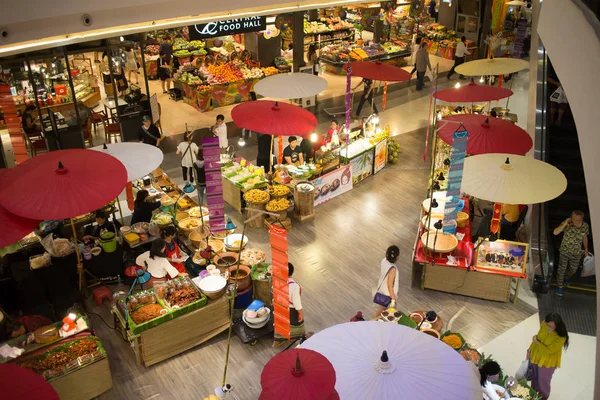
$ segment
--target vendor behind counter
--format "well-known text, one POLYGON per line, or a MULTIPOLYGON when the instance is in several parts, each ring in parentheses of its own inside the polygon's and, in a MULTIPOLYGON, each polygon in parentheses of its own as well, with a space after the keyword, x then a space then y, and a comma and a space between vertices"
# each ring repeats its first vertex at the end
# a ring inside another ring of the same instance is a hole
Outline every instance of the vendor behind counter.
POLYGON ((117 226, 118 222, 113 222, 109 221, 106 213, 102 209, 95 212, 96 224, 86 227, 84 236, 82 238, 84 242, 88 242, 100 239, 102 232, 111 232, 117 235, 119 226, 117 226))
POLYGON ((290 136, 288 139, 289 145, 285 148, 283 152, 284 164, 292 164, 296 165, 304 163, 304 159, 301 148, 298 146, 298 142, 296 136, 290 136))

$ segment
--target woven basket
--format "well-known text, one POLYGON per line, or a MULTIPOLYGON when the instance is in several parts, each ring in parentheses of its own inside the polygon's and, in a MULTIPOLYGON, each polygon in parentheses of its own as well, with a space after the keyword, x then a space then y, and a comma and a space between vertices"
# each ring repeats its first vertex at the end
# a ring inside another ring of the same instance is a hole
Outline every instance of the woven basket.
POLYGON ((205 224, 203 232, 201 228, 197 229, 190 232, 188 236, 193 245, 197 248, 201 247, 201 242, 205 240, 209 235, 210 231, 209 227, 205 224))

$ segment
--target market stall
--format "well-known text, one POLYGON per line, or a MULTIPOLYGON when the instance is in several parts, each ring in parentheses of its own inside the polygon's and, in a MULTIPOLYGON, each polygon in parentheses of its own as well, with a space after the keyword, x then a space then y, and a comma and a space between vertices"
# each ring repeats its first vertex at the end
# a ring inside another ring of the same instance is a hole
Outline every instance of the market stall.
POLYGON ((367 46, 365 45, 352 44, 349 42, 328 45, 321 48, 319 60, 325 67, 325 71, 335 74, 345 74, 344 65, 351 61, 377 61, 398 66, 407 66, 405 58, 411 54, 410 47, 410 42, 395 41, 380 43, 372 43, 367 46))
MULTIPOLYGON (((429 54, 451 60, 453 60, 458 42, 460 41, 460 36, 457 36, 456 32, 452 30, 448 30, 445 26, 436 23, 432 23, 424 33, 425 36, 422 40, 426 43, 429 54)), ((466 56, 470 59, 474 58, 476 46, 476 42, 471 40, 466 40, 465 44, 470 54, 466 56)))
POLYGON ((1 344, 7 356, 0 356, 0 363, 11 363, 30 370, 44 378, 56 391, 61 399, 74 400, 85 400, 94 398, 112 388, 112 379, 106 351, 100 341, 89 328, 87 318, 78 314, 71 314, 64 319, 68 322, 58 322, 52 325, 39 328, 32 333, 15 338, 1 344))

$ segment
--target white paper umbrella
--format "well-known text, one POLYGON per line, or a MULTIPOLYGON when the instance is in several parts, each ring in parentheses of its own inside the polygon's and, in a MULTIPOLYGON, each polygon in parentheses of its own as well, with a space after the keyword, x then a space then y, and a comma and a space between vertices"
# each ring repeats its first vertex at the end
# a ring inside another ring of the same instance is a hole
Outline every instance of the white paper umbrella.
POLYGON ((303 73, 287 73, 273 75, 263 79, 256 83, 254 87, 254 91, 263 96, 278 99, 294 99, 314 96, 325 90, 328 84, 326 80, 320 77, 311 74, 303 73))
POLYGON ((303 343, 301 347, 317 351, 323 355, 333 364, 337 379, 335 387, 342 400, 396 400, 400 399, 423 400, 437 399, 452 400, 482 400, 482 389, 475 375, 473 365, 463 359, 461 355, 443 342, 417 330, 391 323, 369 321, 367 322, 353 322, 337 325, 319 332, 303 343), (389 362, 381 362, 384 350, 388 356, 389 362))
POLYGON ((506 154, 486 154, 468 157, 464 161, 464 167, 461 191, 478 198, 489 201, 511 204, 534 204, 549 201, 559 196, 565 191, 567 184, 567 179, 561 171, 552 165, 535 159, 531 157, 506 154))
POLYGON ((126 168, 128 176, 128 182, 141 178, 156 169, 161 165, 164 156, 162 151, 158 148, 147 144, 131 142, 120 142, 122 143, 107 144, 91 148, 90 150, 99 151, 110 155, 118 159, 126 168))
POLYGON ((506 75, 524 70, 529 68, 529 63, 523 60, 512 58, 495 58, 491 59, 483 59, 466 62, 455 68, 456 72, 462 75, 469 76, 493 76, 506 75))

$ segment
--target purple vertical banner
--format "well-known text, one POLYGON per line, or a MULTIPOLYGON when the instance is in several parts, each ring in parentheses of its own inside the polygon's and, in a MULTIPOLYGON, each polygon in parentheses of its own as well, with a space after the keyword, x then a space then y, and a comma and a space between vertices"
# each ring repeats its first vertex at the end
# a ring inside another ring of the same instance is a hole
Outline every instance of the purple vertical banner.
POLYGON ((456 234, 456 227, 455 223, 458 211, 462 211, 460 208, 460 193, 462 182, 463 173, 468 137, 468 132, 465 130, 459 130, 453 133, 452 146, 452 154, 450 160, 451 161, 448 176, 447 198, 445 204, 443 224, 443 233, 456 234))
POLYGON ((209 212, 209 223, 211 232, 224 231, 226 226, 224 218, 224 206, 222 180, 221 167, 219 163, 220 157, 219 139, 215 137, 202 139, 206 181, 206 190, 207 204, 209 212))
POLYGON ((349 136, 349 129, 351 117, 352 104, 351 85, 351 78, 352 70, 351 65, 349 62, 347 65, 346 88, 346 117, 345 121, 346 141, 348 144, 349 136))

